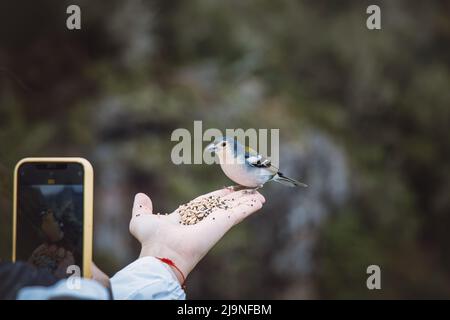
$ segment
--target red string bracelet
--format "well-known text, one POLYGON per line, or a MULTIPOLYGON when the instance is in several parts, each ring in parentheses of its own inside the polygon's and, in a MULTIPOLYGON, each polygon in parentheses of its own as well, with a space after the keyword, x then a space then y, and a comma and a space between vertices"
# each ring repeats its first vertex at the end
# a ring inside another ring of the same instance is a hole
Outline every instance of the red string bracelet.
POLYGON ((186 280, 184 275, 183 273, 176 265, 173 261, 167 258, 155 257, 156 258, 162 262, 176 269, 180 274, 182 278, 182 282, 181 285, 182 289, 186 290, 185 280, 186 280))

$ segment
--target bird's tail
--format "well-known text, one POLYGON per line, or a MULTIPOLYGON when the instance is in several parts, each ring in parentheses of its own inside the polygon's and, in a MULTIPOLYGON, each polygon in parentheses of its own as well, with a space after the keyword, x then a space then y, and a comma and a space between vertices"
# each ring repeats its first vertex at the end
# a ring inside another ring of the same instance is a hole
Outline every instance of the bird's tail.
POLYGON ((308 185, 293 179, 285 176, 280 172, 279 172, 274 176, 273 180, 287 186, 293 187, 297 187, 299 186, 304 187, 308 187, 308 185))

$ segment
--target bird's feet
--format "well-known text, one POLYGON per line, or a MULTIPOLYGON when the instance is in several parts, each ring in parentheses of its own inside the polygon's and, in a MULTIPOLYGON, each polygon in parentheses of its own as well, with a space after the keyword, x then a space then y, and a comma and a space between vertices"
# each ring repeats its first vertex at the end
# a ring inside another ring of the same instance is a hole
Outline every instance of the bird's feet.
POLYGON ((247 194, 252 194, 256 193, 257 190, 263 187, 263 185, 260 185, 254 188, 245 188, 243 192, 247 194))
POLYGON ((229 190, 232 191, 237 191, 241 190, 246 189, 246 188, 240 185, 236 185, 232 186, 224 186, 224 188, 229 190))
POLYGON ((223 187, 226 189, 233 191, 242 191, 247 194, 253 194, 259 189, 263 187, 263 185, 260 185, 254 188, 251 188, 239 185, 235 185, 233 186, 223 187))

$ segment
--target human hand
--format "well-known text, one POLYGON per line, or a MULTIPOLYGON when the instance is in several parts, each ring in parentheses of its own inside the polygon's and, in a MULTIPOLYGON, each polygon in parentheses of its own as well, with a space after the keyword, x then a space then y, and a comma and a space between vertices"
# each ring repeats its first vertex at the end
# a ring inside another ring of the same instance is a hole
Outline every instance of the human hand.
POLYGON ((110 280, 108 275, 107 275, 92 262, 91 267, 92 279, 98 282, 106 288, 109 288, 110 286, 110 280))
MULTIPOLYGON (((140 257, 151 256, 171 259, 186 277, 211 248, 218 242, 227 231, 247 217, 260 209, 265 201, 264 197, 258 192, 250 193, 244 190, 238 191, 227 189, 221 189, 196 198, 195 200, 211 196, 218 196, 227 201, 228 210, 218 208, 214 208, 206 218, 194 225, 180 225, 180 216, 177 209, 173 213, 166 215, 153 215, 153 206, 149 196, 139 192, 135 197, 130 224, 130 231, 142 245, 140 257)), ((182 280, 179 272, 174 271, 181 284, 182 280)))

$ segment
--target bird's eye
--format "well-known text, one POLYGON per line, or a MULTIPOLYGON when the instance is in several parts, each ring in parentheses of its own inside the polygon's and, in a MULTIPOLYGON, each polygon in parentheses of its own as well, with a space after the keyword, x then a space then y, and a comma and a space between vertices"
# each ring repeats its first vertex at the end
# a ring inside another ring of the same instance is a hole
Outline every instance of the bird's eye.
POLYGON ((226 142, 222 142, 221 146, 224 147, 226 146, 226 142))

